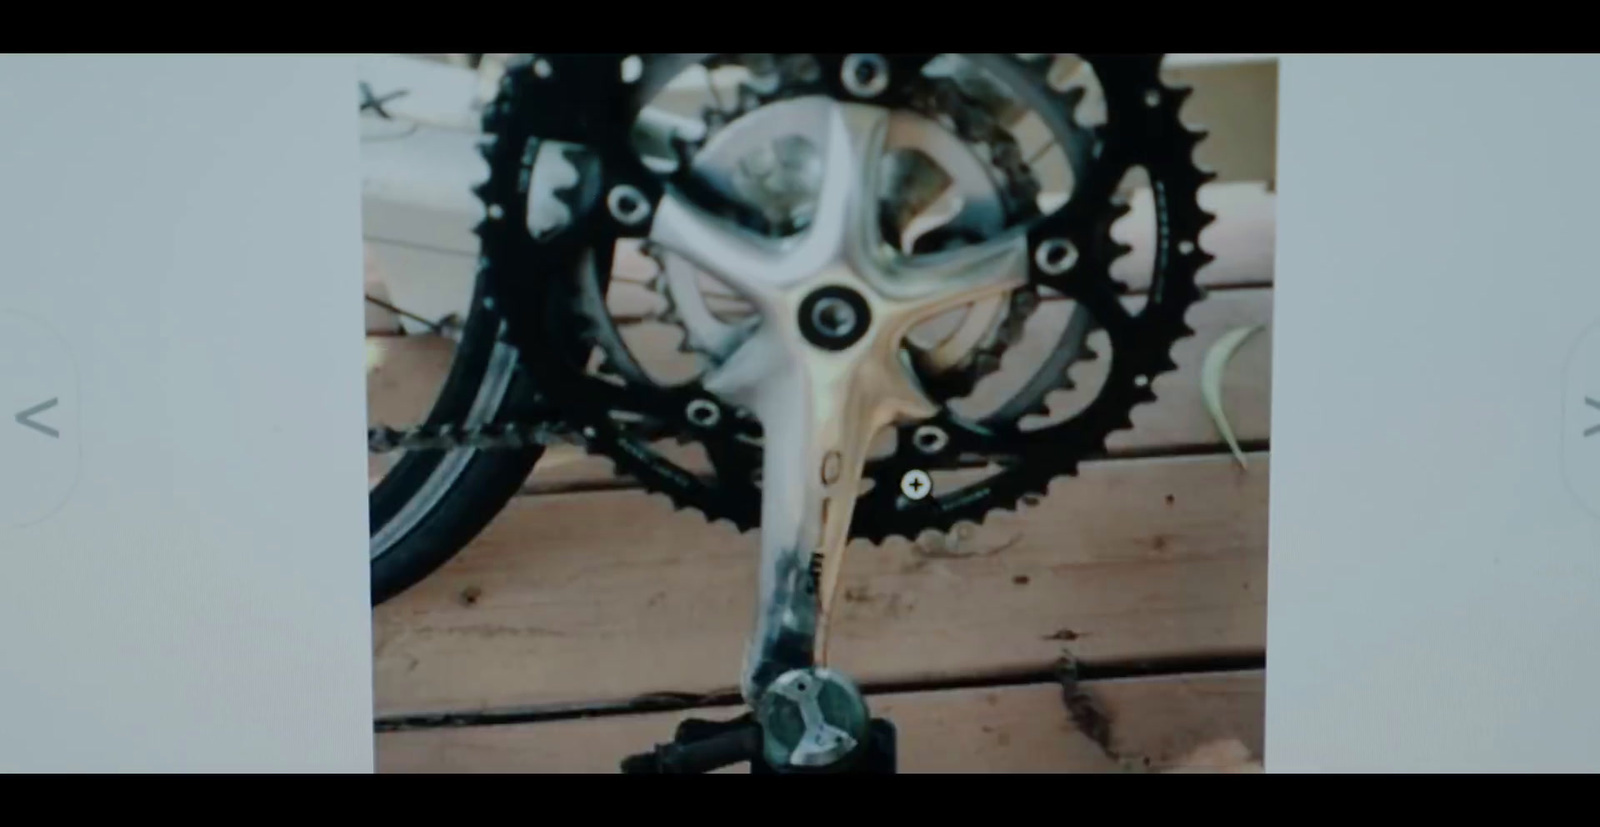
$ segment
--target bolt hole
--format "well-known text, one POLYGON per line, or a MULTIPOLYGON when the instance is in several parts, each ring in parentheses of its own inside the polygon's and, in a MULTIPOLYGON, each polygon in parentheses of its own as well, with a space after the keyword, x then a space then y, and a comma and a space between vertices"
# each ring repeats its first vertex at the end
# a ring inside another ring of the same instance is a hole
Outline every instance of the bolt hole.
POLYGON ((1047 240, 1040 244, 1035 255, 1035 262, 1039 269, 1050 275, 1059 275, 1070 269, 1076 262, 1077 254, 1073 245, 1065 239, 1057 238, 1047 240))
POLYGON ((542 58, 537 58, 532 65, 532 70, 535 76, 541 78, 549 78, 553 72, 551 64, 546 60, 542 58))
POLYGON ((883 92, 888 86, 888 67, 883 57, 876 54, 852 54, 847 57, 841 69, 841 77, 848 92, 858 97, 873 97, 883 92))
POLYGON ((829 296, 818 302, 813 309, 812 322, 819 332, 830 338, 841 339, 853 334, 858 321, 855 309, 847 301, 829 296))
POLYGON ((640 225, 648 216, 651 208, 641 192, 629 185, 617 185, 607 197, 608 206, 613 216, 620 222, 627 225, 640 225))
POLYGON ((1135 385, 1142 388, 1149 385, 1149 378, 1145 375, 1137 375, 1134 380, 1135 385))
POLYGON ((496 203, 487 207, 487 214, 490 219, 498 220, 503 217, 504 211, 502 207, 496 203))
POLYGON ((1191 241, 1185 240, 1178 244, 1178 251, 1186 256, 1193 253, 1195 249, 1195 244, 1191 241))
POLYGON ((1153 108, 1159 106, 1161 99, 1160 91, 1156 89, 1150 89, 1145 94, 1144 101, 1147 106, 1153 108))
POLYGON ((926 425, 917 429, 912 438, 913 444, 920 450, 928 454, 934 454, 944 449, 948 443, 948 435, 940 428, 930 425, 926 425))
POLYGON ((709 427, 716 424, 720 417, 720 411, 714 403, 703 399, 696 399, 689 403, 686 410, 687 417, 692 424, 702 427, 709 427))

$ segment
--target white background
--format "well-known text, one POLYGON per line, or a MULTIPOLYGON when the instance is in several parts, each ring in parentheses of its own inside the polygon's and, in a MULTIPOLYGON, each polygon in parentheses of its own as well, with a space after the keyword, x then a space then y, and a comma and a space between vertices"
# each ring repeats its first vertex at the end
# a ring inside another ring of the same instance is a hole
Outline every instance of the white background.
MULTIPOLYGON (((354 436, 364 424, 357 92, 353 57, 0 56, 0 308, 43 320, 58 332, 76 366, 75 412, 52 423, 80 447, 77 483, 58 512, 23 529, 0 525, 0 762, 0 770, 371 770, 373 742, 364 452, 354 436)), ((35 473, 12 458, 0 457, 0 476, 35 473)), ((0 411, 0 428, 18 428, 9 409, 0 411)))
POLYGON ((1600 497, 1568 485, 1600 476, 1569 473, 1569 463, 1600 463, 1600 442, 1584 444, 1581 419, 1572 422, 1573 392, 1600 394, 1600 348, 1576 348, 1600 315, 1600 109, 1600 59, 1592 56, 1284 56, 1281 61, 1266 745, 1268 770, 1600 770, 1600 647, 1600 519, 1583 505, 1600 497))

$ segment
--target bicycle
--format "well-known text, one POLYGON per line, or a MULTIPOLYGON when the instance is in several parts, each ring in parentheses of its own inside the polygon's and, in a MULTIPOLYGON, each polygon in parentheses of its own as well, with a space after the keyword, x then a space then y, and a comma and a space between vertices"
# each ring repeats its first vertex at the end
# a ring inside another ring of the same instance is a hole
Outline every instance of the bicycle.
POLYGON ((504 504, 546 445, 568 441, 606 458, 645 488, 741 529, 761 529, 760 608, 739 683, 750 712, 731 722, 686 721, 671 742, 623 761, 624 772, 704 772, 746 761, 754 772, 894 772, 894 727, 872 716, 860 688, 826 664, 826 626, 846 542, 941 531, 1040 496, 1131 422, 1133 408, 1154 401, 1153 380, 1175 368, 1170 348, 1190 331, 1183 316, 1202 297, 1194 277, 1210 259, 1198 237, 1213 217, 1198 206, 1198 190, 1214 176, 1195 166, 1193 151, 1203 137, 1178 117, 1187 91, 1162 82, 1160 55, 546 55, 512 56, 483 115, 481 262, 455 396, 418 427, 369 429, 370 450, 436 457, 435 472, 463 450, 475 457, 440 497, 455 507, 446 542, 414 558, 443 562, 504 504), (1111 270, 1128 248, 1110 230, 1128 208, 1119 196, 1137 169, 1155 192, 1158 250, 1148 289, 1136 296, 1111 270), (1057 321, 1035 369, 1007 392, 980 391, 1042 318, 1057 321), (698 112, 660 112, 651 106, 684 75, 705 75, 709 99, 698 112), (455 420, 469 386, 479 400, 494 370, 469 365, 503 365, 506 392, 475 420, 455 420), (1075 368, 1100 360, 1099 392, 1073 398, 1075 368), (654 274, 641 285, 613 273, 618 259, 649 262, 654 274), (662 442, 698 445, 707 462, 686 462, 662 442), (655 324, 678 348, 626 330, 655 324), (694 376, 662 374, 682 357, 700 369, 694 376), (1023 135, 1043 136, 1041 146, 1024 151, 1023 135))

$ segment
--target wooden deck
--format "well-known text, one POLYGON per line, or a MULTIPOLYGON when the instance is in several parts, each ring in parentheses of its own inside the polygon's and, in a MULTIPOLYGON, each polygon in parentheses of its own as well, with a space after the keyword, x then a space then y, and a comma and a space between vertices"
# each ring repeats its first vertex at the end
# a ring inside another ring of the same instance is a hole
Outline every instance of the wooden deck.
MULTIPOLYGON (((949 772, 1159 771, 1175 768, 1206 744, 1234 741, 1261 755, 1266 615, 1271 329, 1251 338, 1233 360, 1223 388, 1229 419, 1249 453, 1247 468, 1235 463, 1203 408, 1197 374, 1204 351, 1237 325, 1272 322, 1273 195, 1262 181, 1234 181, 1207 188, 1202 201, 1220 216, 1202 241, 1219 259, 1203 272, 1211 294, 1188 315, 1197 333, 1175 351, 1180 370, 1157 381, 1158 402, 1137 409, 1134 430, 1117 434, 1109 457, 1087 464, 1079 477, 1058 481, 1040 503, 940 537, 850 549, 830 649, 833 662, 868 686, 875 713, 890 716, 900 728, 902 771, 949 772), (1076 663, 1078 679, 1065 689, 1058 677, 1063 661, 1076 663)), ((373 613, 379 771, 614 772, 621 757, 667 739, 683 716, 730 717, 743 646, 753 620, 757 536, 706 521, 613 478, 608 463, 569 451, 549 452, 524 490, 481 537, 438 573, 373 613)), ((414 364, 447 365, 426 337, 404 337, 392 346, 417 350, 414 364)), ((433 267, 471 268, 470 256, 430 251, 433 267)), ((1135 239, 1135 263, 1149 251, 1135 239)), ((385 256, 419 255, 391 246, 385 256)))
MULTIPOLYGON (((1270 222, 1258 222, 1256 235, 1240 234, 1213 272, 1229 274, 1189 316, 1197 334, 1178 348, 1179 371, 1157 382, 1159 401, 1138 411, 1133 431, 1118 434, 1111 457, 1088 464, 1079 478, 1058 481, 1043 502, 942 538, 851 549, 842 582, 843 604, 835 622, 834 662, 869 685, 885 687, 873 703, 902 723, 907 770, 1061 771, 1164 766, 1209 740, 1235 738, 1260 751, 1265 630, 1270 331, 1252 338, 1233 361, 1224 389, 1230 421, 1253 453, 1243 469, 1227 454, 1203 409, 1196 372, 1206 346, 1234 325, 1271 322, 1270 222), (1074 722, 1051 672, 1063 655, 1077 659, 1084 673, 1081 689, 1104 707, 1111 735, 1103 747, 1074 722)), ((481 537, 441 572, 374 612, 377 716, 380 759, 382 770, 611 771, 621 755, 667 737, 681 712, 618 712, 640 697, 669 695, 726 704, 753 614, 754 537, 671 508, 663 498, 615 485, 604 461, 553 450, 519 496, 481 537)), ((1240 214, 1270 212, 1271 195, 1257 189, 1257 199, 1221 216, 1216 231, 1225 238, 1240 214)))

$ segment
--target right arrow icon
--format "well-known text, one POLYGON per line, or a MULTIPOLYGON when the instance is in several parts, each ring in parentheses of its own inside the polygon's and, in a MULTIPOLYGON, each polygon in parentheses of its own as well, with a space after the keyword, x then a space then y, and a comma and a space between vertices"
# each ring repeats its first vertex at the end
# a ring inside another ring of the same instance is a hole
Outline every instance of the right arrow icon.
POLYGON ((56 397, 15 414, 15 421, 19 424, 32 429, 52 438, 59 438, 60 434, 58 430, 33 419, 37 415, 45 412, 57 406, 59 401, 56 397))

